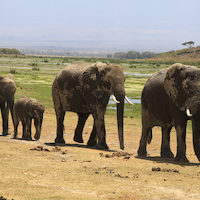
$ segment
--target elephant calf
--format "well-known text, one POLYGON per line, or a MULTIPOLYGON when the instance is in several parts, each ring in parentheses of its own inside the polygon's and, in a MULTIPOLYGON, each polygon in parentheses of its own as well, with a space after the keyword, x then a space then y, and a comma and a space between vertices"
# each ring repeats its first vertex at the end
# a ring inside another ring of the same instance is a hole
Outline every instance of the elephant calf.
POLYGON ((41 128, 43 119, 44 107, 42 103, 41 103, 37 100, 33 98, 23 97, 22 97, 16 101, 14 105, 14 138, 16 138, 18 133, 18 126, 20 121, 22 122, 23 128, 23 133, 22 138, 29 140, 32 140, 31 135, 31 127, 32 119, 34 119, 34 123, 36 130, 36 132, 34 137, 37 141, 40 137, 41 133, 41 128))

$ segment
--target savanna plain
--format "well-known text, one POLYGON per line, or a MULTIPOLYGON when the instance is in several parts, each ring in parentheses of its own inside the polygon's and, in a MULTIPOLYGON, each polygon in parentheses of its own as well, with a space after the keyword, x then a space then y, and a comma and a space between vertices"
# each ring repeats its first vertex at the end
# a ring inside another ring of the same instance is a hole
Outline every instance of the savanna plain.
MULTIPOLYGON (((15 96, 16 100, 22 96, 26 96, 36 98, 44 104, 45 108, 41 137, 39 141, 26 141, 21 139, 22 128, 20 123, 19 130, 19 139, 13 139, 13 126, 10 118, 9 123, 9 131, 11 134, 7 136, 0 136, 0 199, 29 200, 40 200, 53 199, 57 200, 72 199, 108 199, 112 200, 116 199, 125 200, 167 200, 172 199, 177 200, 200 199, 200 171, 199 162, 194 153, 192 141, 192 137, 191 122, 188 122, 186 145, 187 143, 187 148, 186 153, 190 163, 180 163, 176 162, 172 159, 164 159, 160 157, 161 135, 161 131, 159 127, 153 128, 153 138, 151 144, 147 146, 148 155, 145 159, 137 157, 137 151, 141 134, 141 108, 140 104, 130 105, 125 104, 124 123, 124 130, 125 148, 122 152, 119 147, 117 128, 116 112, 114 104, 109 104, 105 117, 106 129, 107 134, 106 139, 110 150, 100 150, 93 148, 88 148, 86 144, 91 132, 93 121, 91 115, 87 121, 83 133, 84 143, 80 144, 73 141, 73 137, 78 118, 75 113, 67 112, 65 118, 65 131, 64 136, 66 144, 57 146, 53 143, 56 136, 56 120, 51 93, 51 89, 52 83, 58 71, 68 64, 74 61, 81 60, 88 62, 102 61, 103 62, 116 62, 122 66, 126 75, 125 89, 129 98, 134 99, 140 99, 142 88, 150 75, 162 68, 167 67, 176 62, 176 60, 119 60, 110 60, 83 58, 39 57, 26 56, 18 57, 13 57, 0 56, 0 67, 1 75, 6 76, 9 71, 14 75, 17 86, 17 90, 15 96)), ((176 134, 174 128, 171 133, 171 149, 176 156, 176 134)), ((32 128, 33 134, 35 131, 34 126, 32 128)), ((3 129, 0 125, 0 133, 3 129)), ((180 60, 178 62, 186 63, 180 60)))

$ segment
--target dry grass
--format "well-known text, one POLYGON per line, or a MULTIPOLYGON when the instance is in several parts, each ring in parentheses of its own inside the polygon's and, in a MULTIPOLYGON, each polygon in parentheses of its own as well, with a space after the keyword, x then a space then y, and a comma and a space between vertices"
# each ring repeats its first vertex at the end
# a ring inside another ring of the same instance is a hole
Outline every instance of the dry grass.
MULTIPOLYGON (((176 163, 171 159, 162 159, 159 157, 161 138, 160 128, 154 128, 152 142, 148 147, 149 158, 143 159, 137 158, 137 152, 141 131, 141 125, 140 120, 128 118, 125 118, 125 150, 121 152, 129 153, 124 156, 117 155, 112 156, 114 151, 120 152, 117 132, 116 117, 106 115, 107 141, 110 150, 104 151, 95 149, 87 148, 86 144, 92 127, 92 118, 90 117, 84 129, 84 144, 80 144, 73 142, 73 134, 77 121, 77 116, 72 113, 67 113, 65 120, 65 136, 66 144, 58 148, 56 153, 54 144, 56 128, 54 111, 49 109, 45 111, 41 140, 37 141, 26 141, 18 139, 12 139, 12 135, 5 137, 0 137, 0 159, 1 163, 0 178, 0 196, 9 199, 20 200, 45 199, 109 199, 111 200, 118 199, 122 200, 129 199, 137 200, 142 199, 200 199, 200 172, 199 163, 194 154, 192 143, 191 130, 187 135, 187 156, 191 163, 176 163), (29 150, 38 146, 44 147, 43 151, 29 150), (162 171, 152 171, 152 167, 159 167, 162 171)), ((175 133, 173 130, 172 135, 172 150, 176 154, 176 142, 175 133)), ((13 128, 11 123, 11 134, 13 128)))

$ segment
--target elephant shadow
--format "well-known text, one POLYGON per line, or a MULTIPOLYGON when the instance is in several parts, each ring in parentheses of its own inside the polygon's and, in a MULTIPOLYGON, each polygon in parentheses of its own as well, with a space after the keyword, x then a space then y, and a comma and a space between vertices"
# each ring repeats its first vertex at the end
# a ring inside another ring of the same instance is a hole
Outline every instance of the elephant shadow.
POLYGON ((16 138, 12 137, 11 139, 15 140, 26 141, 32 141, 30 142, 34 141, 38 141, 35 139, 28 140, 25 138, 16 138))
POLYGON ((173 159, 175 158, 163 158, 159 156, 155 156, 149 157, 151 156, 145 157, 143 157, 135 156, 136 159, 147 160, 152 161, 156 161, 158 163, 168 163, 181 166, 195 166, 199 167, 200 165, 200 163, 183 162, 178 162, 173 159))
POLYGON ((43 143, 48 146, 52 146, 67 147, 74 147, 83 148, 97 150, 108 152, 115 152, 115 150, 107 149, 99 149, 95 147, 91 147, 86 145, 80 144, 76 144, 62 143, 64 144, 60 143, 53 143, 55 142, 49 143, 50 142, 46 143, 43 143))

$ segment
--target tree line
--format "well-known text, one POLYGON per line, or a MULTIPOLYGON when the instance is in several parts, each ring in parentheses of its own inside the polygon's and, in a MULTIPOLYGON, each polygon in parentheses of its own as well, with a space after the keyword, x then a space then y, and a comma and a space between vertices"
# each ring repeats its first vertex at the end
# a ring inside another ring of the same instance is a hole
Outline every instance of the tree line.
POLYGON ((13 48, 14 49, 4 48, 0 48, 0 54, 13 55, 21 55, 21 54, 18 50, 13 48))
POLYGON ((154 58, 159 54, 152 52, 142 52, 142 53, 135 51, 128 51, 127 53, 123 52, 117 52, 113 54, 109 54, 108 53, 107 58, 111 58, 126 59, 137 59, 150 58, 154 58))

